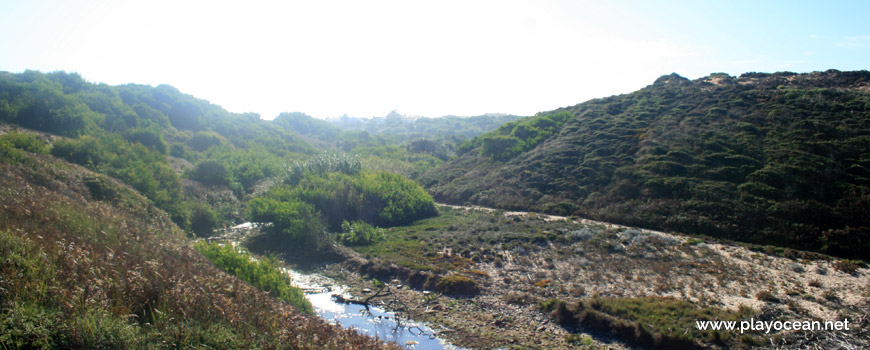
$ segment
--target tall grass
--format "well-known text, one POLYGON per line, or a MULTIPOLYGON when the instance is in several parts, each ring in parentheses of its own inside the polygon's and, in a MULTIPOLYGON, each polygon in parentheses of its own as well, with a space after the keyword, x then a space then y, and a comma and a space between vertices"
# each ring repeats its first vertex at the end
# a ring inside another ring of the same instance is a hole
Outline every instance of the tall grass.
POLYGON ((276 258, 270 257, 259 260, 254 259, 246 249, 226 244, 222 245, 217 243, 198 242, 194 247, 212 261, 217 267, 234 275, 260 289, 288 303, 304 313, 313 314, 313 308, 300 289, 292 286, 290 277, 282 271, 276 258))
POLYGON ((180 229, 148 200, 113 179, 104 182, 114 195, 98 200, 82 180, 95 175, 82 168, 41 156, 27 155, 29 162, 0 163, 0 300, 0 348, 222 348, 359 349, 384 348, 384 344, 355 332, 330 325, 218 269, 191 246, 180 229))

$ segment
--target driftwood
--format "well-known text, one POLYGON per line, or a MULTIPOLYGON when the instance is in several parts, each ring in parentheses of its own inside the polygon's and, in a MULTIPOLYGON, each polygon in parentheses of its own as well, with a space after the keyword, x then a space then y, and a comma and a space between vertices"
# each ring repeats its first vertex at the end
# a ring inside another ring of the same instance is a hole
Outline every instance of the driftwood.
POLYGON ((338 302, 342 303, 362 305, 368 307, 368 305, 367 301, 355 299, 353 298, 346 298, 343 296, 339 294, 332 294, 331 297, 338 302))

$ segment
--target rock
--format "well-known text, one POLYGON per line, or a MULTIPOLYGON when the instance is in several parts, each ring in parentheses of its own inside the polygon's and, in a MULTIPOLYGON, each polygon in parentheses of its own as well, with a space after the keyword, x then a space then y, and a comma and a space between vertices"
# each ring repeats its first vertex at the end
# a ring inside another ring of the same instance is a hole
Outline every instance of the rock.
POLYGON ((360 291, 365 294, 369 294, 373 291, 372 290, 368 288, 365 288, 360 291))
POLYGON ((410 340, 405 342, 405 345, 415 345, 419 344, 419 342, 412 340, 410 340))

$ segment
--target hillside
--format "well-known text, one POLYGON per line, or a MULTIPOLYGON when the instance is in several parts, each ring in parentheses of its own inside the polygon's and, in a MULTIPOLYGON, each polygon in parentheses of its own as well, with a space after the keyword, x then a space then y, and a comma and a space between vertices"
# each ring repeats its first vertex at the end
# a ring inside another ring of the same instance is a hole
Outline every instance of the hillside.
POLYGON ((784 73, 750 73, 735 77, 717 73, 692 81, 674 74, 661 77, 652 84, 634 93, 598 99, 509 123, 462 145, 457 158, 422 177, 421 181, 437 200, 458 204, 471 203, 493 207, 580 216, 636 226, 700 234, 754 243, 791 247, 849 257, 865 257, 870 241, 870 71, 842 72, 833 70, 806 74, 784 73))
POLYGON ((39 131, 48 145, 46 153, 127 183, 169 214, 173 221, 184 230, 200 236, 208 236, 217 227, 245 222, 247 200, 264 191, 285 175, 287 164, 325 154, 346 153, 359 156, 371 171, 387 170, 409 176, 414 176, 435 168, 451 156, 461 139, 420 139, 410 136, 399 139, 369 134, 363 131, 343 131, 327 122, 299 113, 283 113, 272 121, 262 120, 254 113, 232 113, 215 104, 183 93, 168 85, 150 86, 133 84, 114 86, 92 83, 75 73, 26 71, 18 74, 0 72, 0 130, 39 131))
POLYGON ((366 119, 346 116, 336 119, 329 120, 333 125, 344 130, 363 131, 373 134, 386 134, 395 135, 407 140, 423 137, 430 137, 434 135, 451 136, 461 136, 467 138, 473 137, 494 129, 505 123, 522 118, 521 116, 502 114, 491 114, 467 117, 447 116, 432 118, 427 117, 409 118, 394 111, 384 117, 366 119))
POLYGON ((115 180, 63 161, 10 148, 4 138, 0 166, 0 257, 0 348, 67 348, 71 349, 122 348, 249 348, 342 349, 383 348, 382 343, 354 332, 330 325, 221 271, 191 247, 183 232, 171 222, 168 216, 131 188, 115 180))

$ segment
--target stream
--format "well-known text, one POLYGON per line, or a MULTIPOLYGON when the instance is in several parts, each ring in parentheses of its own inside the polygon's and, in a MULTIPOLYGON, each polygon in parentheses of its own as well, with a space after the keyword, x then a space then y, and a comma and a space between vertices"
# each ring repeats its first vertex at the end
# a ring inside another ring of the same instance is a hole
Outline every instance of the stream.
POLYGON ((450 349, 462 349, 451 345, 444 340, 436 336, 436 331, 424 324, 402 317, 397 318, 396 314, 375 306, 366 307, 362 305, 340 302, 334 298, 332 294, 341 295, 346 298, 351 298, 346 293, 347 287, 336 283, 327 277, 315 274, 305 274, 292 270, 288 270, 294 285, 303 290, 318 316, 329 322, 347 328, 352 328, 359 332, 387 342, 394 342, 407 349, 433 350, 450 349))
MULTIPOLYGON (((368 306, 338 301, 332 295, 339 295, 346 299, 352 298, 347 292, 347 287, 338 283, 333 279, 314 273, 304 273, 290 269, 285 269, 291 278, 293 285, 303 290, 318 316, 330 323, 340 325, 341 327, 354 329, 360 333, 388 342, 394 342, 406 349, 423 350, 446 350, 463 349, 452 345, 442 338, 437 336, 437 331, 426 325, 403 316, 399 317, 393 312, 388 311, 381 307, 372 305, 368 306)), ((246 235, 259 229, 257 225, 247 222, 228 229, 214 240, 236 245, 246 235)))

